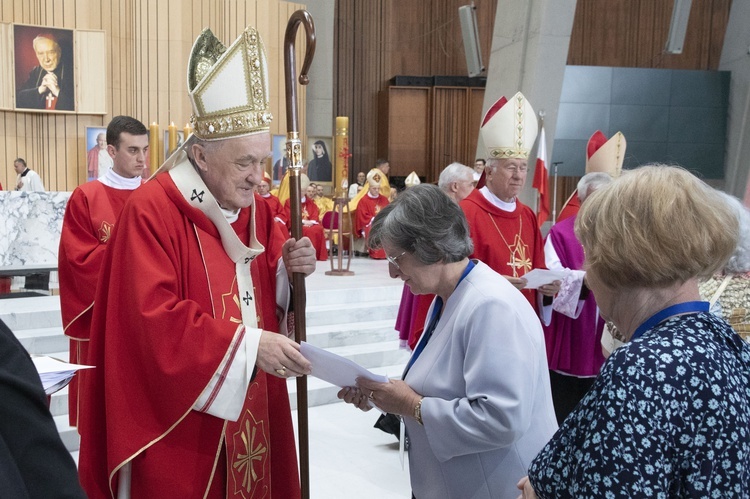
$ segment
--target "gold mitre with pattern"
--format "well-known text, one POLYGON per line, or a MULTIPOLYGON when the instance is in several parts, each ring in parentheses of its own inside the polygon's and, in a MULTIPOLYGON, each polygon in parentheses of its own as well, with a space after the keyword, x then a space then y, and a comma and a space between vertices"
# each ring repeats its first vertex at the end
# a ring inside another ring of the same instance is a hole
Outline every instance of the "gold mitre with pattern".
POLYGON ((421 181, 418 175, 413 171, 406 177, 405 182, 405 186, 408 188, 421 184, 421 181))
POLYGON ((372 181, 377 182, 377 185, 380 185, 382 182, 382 178, 385 174, 377 168, 373 168, 368 173, 366 178, 368 182, 372 185, 372 181))
POLYGON ((268 65, 264 45, 258 32, 254 27, 248 26, 238 39, 227 49, 207 27, 194 42, 188 64, 188 90, 193 109, 191 121, 196 137, 206 140, 215 140, 248 135, 263 132, 269 132, 272 119, 269 103, 268 65))
POLYGON ((588 141, 586 153, 586 173, 599 172, 607 173, 614 177, 618 177, 621 172, 627 145, 624 135, 618 131, 608 140, 602 132, 597 130, 588 141))
POLYGON ((498 159, 509 158, 527 159, 537 137, 538 127, 537 117, 531 105, 521 92, 517 92, 510 100, 502 97, 492 105, 483 118, 480 132, 489 157, 498 159))

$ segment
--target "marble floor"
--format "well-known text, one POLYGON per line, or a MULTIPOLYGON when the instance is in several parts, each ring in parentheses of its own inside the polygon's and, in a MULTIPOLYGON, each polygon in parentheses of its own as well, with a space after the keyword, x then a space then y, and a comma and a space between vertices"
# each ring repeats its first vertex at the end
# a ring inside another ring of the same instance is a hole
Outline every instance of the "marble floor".
POLYGON ((370 499, 408 499, 411 495, 407 457, 402 471, 396 438, 372 427, 380 414, 374 410, 365 413, 349 405, 338 403, 310 408, 308 413, 310 433, 309 439, 310 455, 310 498, 341 499, 347 498, 370 499))

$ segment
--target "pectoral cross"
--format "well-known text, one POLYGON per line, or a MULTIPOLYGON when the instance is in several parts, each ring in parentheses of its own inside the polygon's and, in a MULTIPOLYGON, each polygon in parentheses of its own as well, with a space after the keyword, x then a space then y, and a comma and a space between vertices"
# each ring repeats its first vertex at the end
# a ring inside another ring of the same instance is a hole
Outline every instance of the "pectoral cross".
POLYGON ((45 105, 46 109, 51 110, 55 110, 56 98, 51 92, 47 92, 47 94, 45 98, 46 102, 45 105))

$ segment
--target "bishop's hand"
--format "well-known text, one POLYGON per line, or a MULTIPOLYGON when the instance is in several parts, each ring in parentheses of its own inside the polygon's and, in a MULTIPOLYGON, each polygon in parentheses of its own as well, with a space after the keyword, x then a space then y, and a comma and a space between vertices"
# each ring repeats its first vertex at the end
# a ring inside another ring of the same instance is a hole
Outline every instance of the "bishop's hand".
POLYGON ((286 241, 282 247, 282 257, 286 268, 290 278, 294 272, 302 273, 306 276, 311 274, 315 270, 316 264, 316 252, 309 238, 303 237, 298 241, 292 238, 286 241))
POLYGON ((271 375, 283 378, 311 374, 312 370, 312 365, 300 352, 300 345, 283 335, 266 331, 263 331, 259 342, 256 363, 259 368, 271 375))

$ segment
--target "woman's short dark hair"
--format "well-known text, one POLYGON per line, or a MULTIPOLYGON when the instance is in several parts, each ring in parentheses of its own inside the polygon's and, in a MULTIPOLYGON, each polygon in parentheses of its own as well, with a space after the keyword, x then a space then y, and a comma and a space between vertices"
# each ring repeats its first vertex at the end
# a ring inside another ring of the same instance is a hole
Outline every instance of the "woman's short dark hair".
POLYGON ((412 254, 422 263, 427 265, 440 262, 449 263, 461 261, 473 253, 473 244, 469 234, 468 224, 461 208, 434 184, 420 184, 400 193, 396 200, 380 211, 374 219, 369 237, 369 245, 374 248, 382 248, 384 244, 404 250, 412 254))

